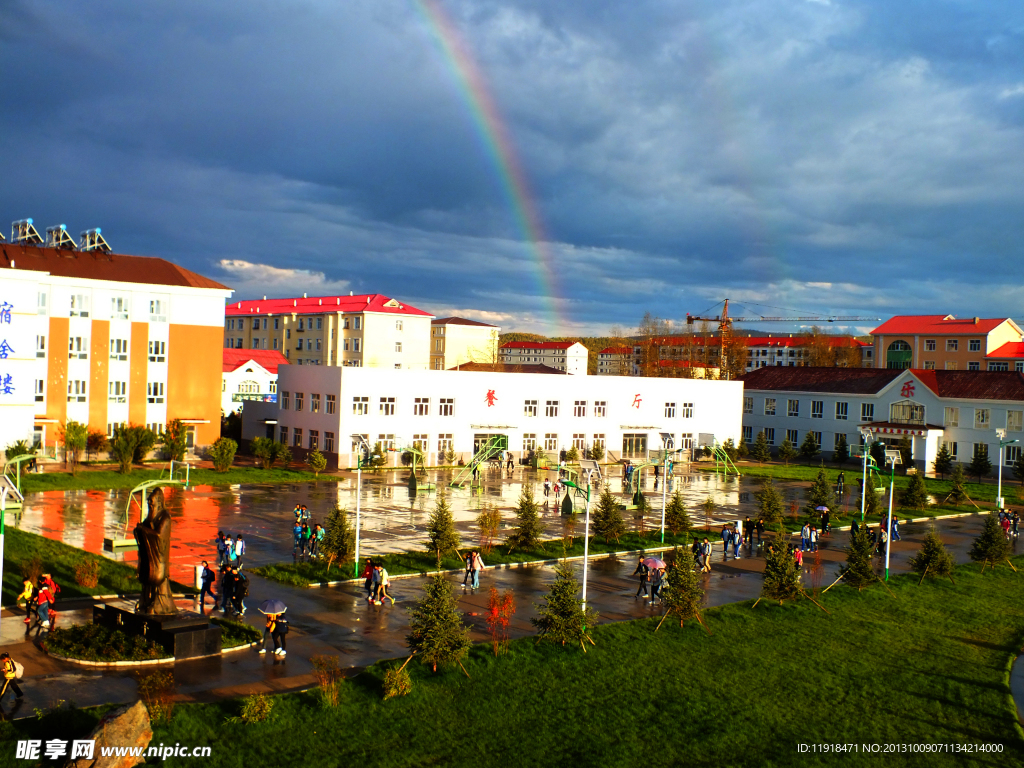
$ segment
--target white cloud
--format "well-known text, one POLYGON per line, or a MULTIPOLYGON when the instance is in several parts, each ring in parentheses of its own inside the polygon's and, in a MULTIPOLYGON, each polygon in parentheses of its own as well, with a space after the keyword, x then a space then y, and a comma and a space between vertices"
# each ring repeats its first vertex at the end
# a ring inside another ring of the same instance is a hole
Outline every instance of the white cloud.
POLYGON ((218 266, 225 275, 225 282, 236 291, 233 298, 239 299, 256 298, 263 296, 271 298, 292 297, 302 293, 307 293, 311 295, 341 293, 347 290, 350 283, 345 280, 338 281, 326 280, 324 273, 303 269, 280 268, 265 264, 254 263, 239 259, 223 259, 218 262, 218 266))
POLYGON ((1024 83, 1019 83, 1013 86, 1005 88, 999 93, 999 98, 1002 100, 1024 95, 1024 83))

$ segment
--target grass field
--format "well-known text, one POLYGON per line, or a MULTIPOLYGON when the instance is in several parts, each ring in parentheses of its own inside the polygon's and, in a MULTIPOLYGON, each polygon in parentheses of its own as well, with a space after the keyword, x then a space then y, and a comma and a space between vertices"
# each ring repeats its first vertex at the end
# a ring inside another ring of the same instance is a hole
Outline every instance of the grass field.
MULTIPOLYGON (((121 474, 113 469, 105 470, 82 469, 74 476, 66 472, 51 472, 22 475, 22 490, 26 493, 43 491, 82 490, 131 489, 142 482, 167 476, 166 467, 162 469, 136 469, 126 474, 121 474)), ((266 470, 256 467, 235 467, 224 473, 209 469, 193 469, 190 473, 189 481, 191 485, 230 485, 248 483, 271 483, 314 482, 313 472, 278 468, 266 470)), ((321 479, 337 479, 322 475, 321 479)))
MULTIPOLYGON (((488 646, 474 646, 465 665, 469 678, 456 668, 433 675, 422 664, 412 663, 413 692, 407 697, 383 702, 380 689, 386 661, 345 682, 339 707, 323 708, 315 692, 277 696, 268 721, 251 725, 227 721, 240 713, 241 700, 177 705, 170 723, 156 726, 153 744, 211 745, 208 767, 282 764, 299 758, 306 767, 356 764, 362 768, 414 766, 635 766, 639 763, 718 766, 1008 766, 1024 762, 1024 734, 1017 723, 1007 684, 1009 664, 1024 638, 1024 608, 1019 599, 1022 577, 1004 566, 982 575, 975 566, 960 566, 954 586, 947 580, 917 585, 914 577, 897 577, 891 583, 895 599, 879 586, 860 593, 846 586, 830 591, 823 601, 831 617, 809 603, 751 607, 750 601, 706 611, 712 633, 668 621, 658 633, 653 619, 598 626, 590 651, 535 643, 531 637, 512 642, 509 655, 495 659, 488 646), (900 745, 999 745, 1000 753, 799 754, 798 744, 900 745)), ((0 739, 75 737, 95 722, 95 714, 65 711, 42 719, 0 724, 0 739)), ((14 765, 12 748, 0 760, 14 765)))

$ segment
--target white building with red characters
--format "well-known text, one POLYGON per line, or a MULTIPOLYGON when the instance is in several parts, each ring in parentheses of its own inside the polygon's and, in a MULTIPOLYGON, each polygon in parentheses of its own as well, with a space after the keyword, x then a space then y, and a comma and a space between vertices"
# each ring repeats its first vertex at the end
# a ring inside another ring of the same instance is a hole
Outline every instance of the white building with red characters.
POLYGON ((611 459, 642 458, 662 447, 661 433, 672 434, 676 448, 692 448, 702 434, 712 435, 720 442, 740 438, 742 383, 683 379, 579 376, 483 371, 427 371, 283 365, 278 368, 277 403, 251 402, 243 410, 243 440, 266 436, 288 444, 298 458, 314 448, 327 454, 330 465, 354 466, 353 434, 362 435, 370 445, 379 443, 388 448, 416 447, 423 451, 428 465, 438 465, 437 455, 451 447, 466 462, 493 435, 506 435, 509 449, 517 459, 539 448, 551 455, 575 445, 579 450, 600 444, 611 459))
MULTIPOLYGON (((896 446, 905 435, 912 439, 914 464, 929 473, 939 448, 946 443, 955 460, 968 464, 977 452, 986 452, 995 468, 999 459, 999 439, 996 430, 1006 430, 1005 440, 1024 439, 1024 374, 1014 371, 987 371, 854 368, 764 367, 743 375, 743 439, 751 444, 761 430, 775 450, 786 439, 799 448, 810 431, 824 454, 830 458, 842 434, 851 448, 862 444, 861 430, 866 429, 883 442, 896 446)), ((1004 447, 1003 467, 1012 467, 1021 449, 1021 442, 1004 447)))

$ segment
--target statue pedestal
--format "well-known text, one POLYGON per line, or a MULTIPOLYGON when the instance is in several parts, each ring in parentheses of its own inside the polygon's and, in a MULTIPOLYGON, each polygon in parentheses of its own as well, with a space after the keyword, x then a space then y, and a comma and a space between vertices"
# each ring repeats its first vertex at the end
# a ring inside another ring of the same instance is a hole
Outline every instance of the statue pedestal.
POLYGON ((176 659, 184 659, 221 653, 221 627, 211 626, 206 616, 190 611, 181 611, 175 615, 161 616, 142 615, 134 612, 135 602, 122 600, 103 604, 94 604, 93 622, 134 635, 139 635, 155 642, 176 659))

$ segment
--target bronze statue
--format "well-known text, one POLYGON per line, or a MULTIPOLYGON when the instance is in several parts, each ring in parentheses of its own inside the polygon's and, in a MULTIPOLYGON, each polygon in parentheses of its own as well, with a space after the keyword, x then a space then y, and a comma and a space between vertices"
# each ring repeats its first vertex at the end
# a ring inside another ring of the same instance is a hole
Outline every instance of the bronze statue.
POLYGON ((169 563, 170 539, 172 520, 165 507, 162 489, 157 488, 148 496, 148 516, 135 527, 134 536, 138 544, 138 575, 143 588, 136 612, 141 614, 161 616, 174 615, 178 613, 173 600, 169 577, 169 563))

